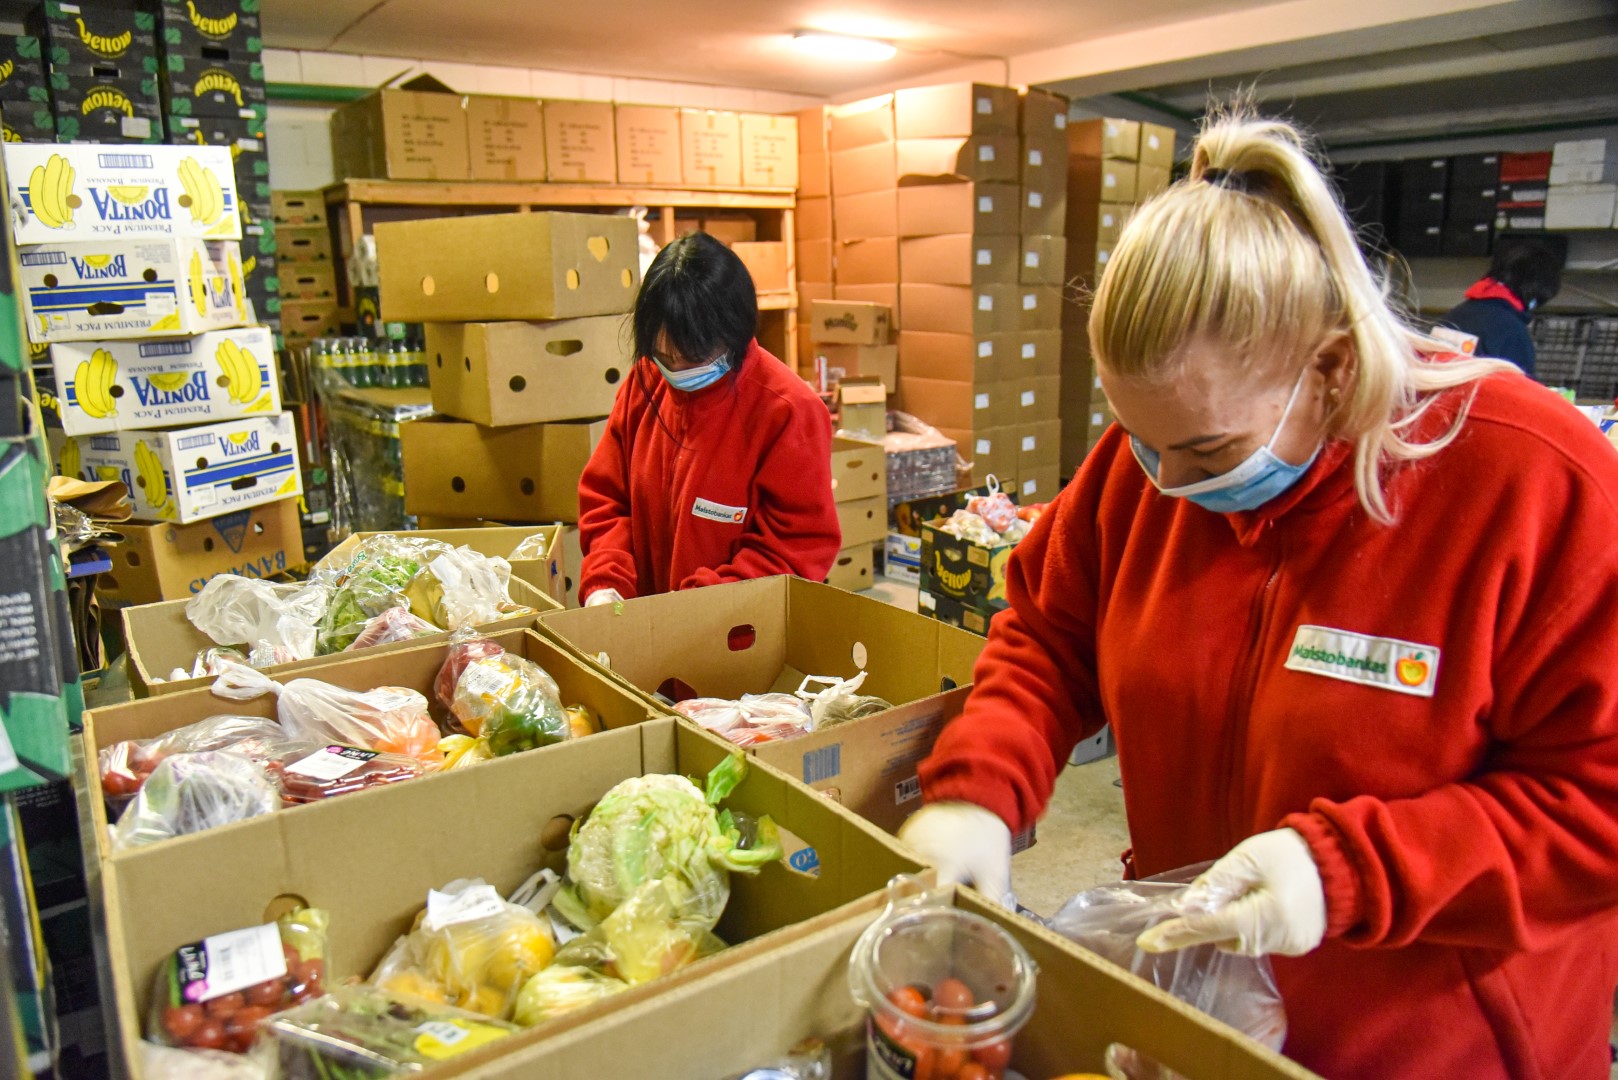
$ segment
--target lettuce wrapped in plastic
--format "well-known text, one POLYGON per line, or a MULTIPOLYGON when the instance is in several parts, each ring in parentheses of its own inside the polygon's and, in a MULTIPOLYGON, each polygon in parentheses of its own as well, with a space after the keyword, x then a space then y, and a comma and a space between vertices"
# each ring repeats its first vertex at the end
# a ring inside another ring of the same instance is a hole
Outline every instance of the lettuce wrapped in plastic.
POLYGON ((518 1024, 528 1027, 536 1026, 629 989, 629 984, 589 967, 568 965, 559 961, 532 977, 523 987, 517 1002, 514 1018, 518 1024))
POLYGON ((418 537, 383 534, 362 541, 340 573, 337 587, 320 623, 319 646, 323 654, 346 650, 364 632, 372 619, 395 608, 409 608, 419 617, 432 621, 430 611, 419 611, 407 593, 427 562, 452 549, 445 542, 418 537))
POLYGON ((721 952, 726 945, 712 931, 694 900, 693 891, 679 872, 644 882, 635 893, 589 932, 566 945, 558 955, 558 963, 595 969, 634 986, 668 975, 698 959, 721 952))

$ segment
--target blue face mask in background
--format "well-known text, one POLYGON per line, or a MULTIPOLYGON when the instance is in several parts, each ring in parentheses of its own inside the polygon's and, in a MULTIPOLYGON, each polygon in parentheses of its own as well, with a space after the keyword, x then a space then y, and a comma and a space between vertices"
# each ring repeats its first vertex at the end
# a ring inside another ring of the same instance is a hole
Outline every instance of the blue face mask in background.
POLYGON ((653 361, 669 385, 675 389, 687 392, 694 392, 715 384, 732 369, 727 353, 706 364, 683 370, 673 370, 653 356, 653 361))
POLYGON ((1301 388, 1302 372, 1282 416, 1267 443, 1230 471, 1195 483, 1166 489, 1158 481, 1160 456, 1131 435, 1131 446, 1138 462, 1154 485, 1166 496, 1186 498, 1212 512, 1225 513, 1255 510, 1293 486, 1308 470, 1320 453, 1319 445, 1304 463, 1295 465, 1283 461, 1271 449, 1284 426, 1301 388))

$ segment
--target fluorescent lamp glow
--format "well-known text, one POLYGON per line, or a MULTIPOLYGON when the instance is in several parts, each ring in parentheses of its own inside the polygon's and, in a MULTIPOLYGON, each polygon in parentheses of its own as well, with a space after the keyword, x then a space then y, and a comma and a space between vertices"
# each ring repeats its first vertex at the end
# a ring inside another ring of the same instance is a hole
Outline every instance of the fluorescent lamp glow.
POLYGON ((798 31, 792 38, 793 47, 799 52, 824 59, 864 62, 886 61, 893 58, 898 51, 893 44, 875 39, 815 31, 798 31))

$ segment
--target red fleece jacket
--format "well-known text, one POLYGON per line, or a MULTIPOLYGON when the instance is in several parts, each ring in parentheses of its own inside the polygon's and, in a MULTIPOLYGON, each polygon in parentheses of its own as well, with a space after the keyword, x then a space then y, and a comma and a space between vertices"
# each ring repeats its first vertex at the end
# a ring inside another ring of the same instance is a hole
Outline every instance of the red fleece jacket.
POLYGON ((617 397, 605 432, 580 480, 581 599, 605 587, 627 598, 784 573, 821 581, 834 563, 842 538, 831 491, 830 420, 826 407, 796 374, 754 341, 740 369, 709 388, 692 393, 673 390, 648 361, 639 362, 617 397))
MULTIPOLYGON (((1041 814, 1072 746, 1110 721, 1116 738, 1136 869, 1142 877, 1221 856, 1246 836, 1288 825, 1307 838, 1327 889, 1328 940, 1309 957, 1274 960, 1291 1027, 1286 1053, 1332 1080, 1356 1077, 1605 1078, 1618 951, 1618 458, 1588 419, 1525 377, 1501 374, 1482 383, 1458 441, 1431 458, 1396 470, 1387 487, 1400 515, 1393 527, 1373 523, 1356 500, 1349 447, 1331 444, 1298 486, 1255 512, 1220 516, 1152 488, 1115 425, 1013 557, 1007 578, 1011 609, 994 619, 969 703, 920 770, 927 799, 977 802, 1021 830, 1041 814), (1362 657, 1350 633, 1394 640, 1389 651, 1362 657)), ((1463 394, 1451 391, 1423 427, 1446 421, 1463 394)))

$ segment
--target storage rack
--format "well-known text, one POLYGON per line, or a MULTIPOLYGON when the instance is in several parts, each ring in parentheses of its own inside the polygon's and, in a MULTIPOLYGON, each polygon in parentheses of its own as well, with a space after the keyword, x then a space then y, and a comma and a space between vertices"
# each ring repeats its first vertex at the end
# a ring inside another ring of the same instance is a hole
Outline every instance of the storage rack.
POLYGON ((366 234, 368 222, 383 217, 389 220, 450 213, 563 210, 611 211, 643 206, 659 215, 653 231, 662 245, 676 239, 676 211, 685 210, 746 212, 758 220, 759 240, 784 241, 787 261, 787 290, 759 293, 760 342, 791 367, 797 364, 798 297, 795 263, 795 193, 792 189, 676 188, 641 185, 599 185, 567 183, 352 179, 324 188, 338 259, 339 297, 346 303, 352 303, 346 280, 346 263, 356 237, 366 234))
POLYGON ((1530 329, 1536 345, 1536 377, 1545 384, 1574 390, 1579 400, 1592 403, 1611 403, 1618 395, 1618 319, 1605 317, 1540 316, 1532 322, 1530 329))

